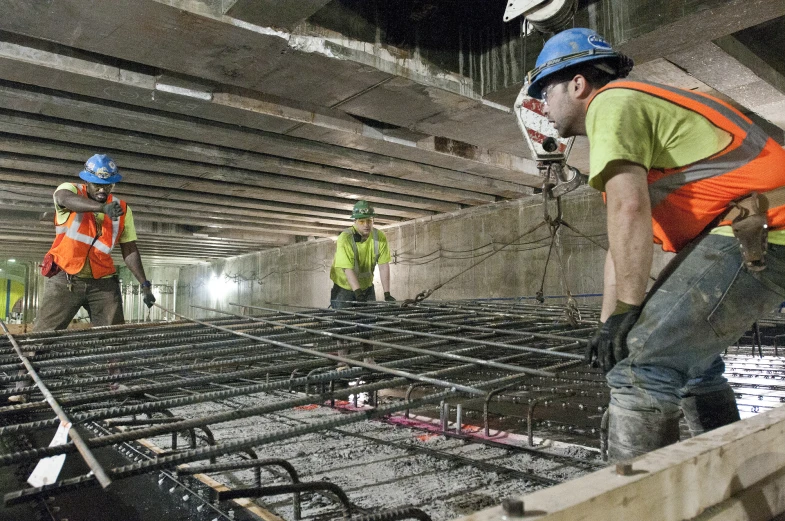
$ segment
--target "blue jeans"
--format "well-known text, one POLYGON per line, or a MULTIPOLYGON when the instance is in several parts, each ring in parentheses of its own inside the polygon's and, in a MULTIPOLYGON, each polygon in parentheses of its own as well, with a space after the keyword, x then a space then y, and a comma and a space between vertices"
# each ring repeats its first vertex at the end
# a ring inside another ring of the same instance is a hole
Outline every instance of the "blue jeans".
POLYGON ((679 412, 679 402, 684 397, 714 392, 728 387, 720 354, 741 337, 759 317, 775 309, 785 298, 785 246, 770 245, 766 258, 766 269, 759 272, 748 271, 743 264, 737 239, 710 234, 697 243, 646 303, 638 321, 629 334, 627 340, 630 355, 615 366, 606 376, 611 390, 611 404, 633 411, 662 413, 664 417, 675 417, 679 412))

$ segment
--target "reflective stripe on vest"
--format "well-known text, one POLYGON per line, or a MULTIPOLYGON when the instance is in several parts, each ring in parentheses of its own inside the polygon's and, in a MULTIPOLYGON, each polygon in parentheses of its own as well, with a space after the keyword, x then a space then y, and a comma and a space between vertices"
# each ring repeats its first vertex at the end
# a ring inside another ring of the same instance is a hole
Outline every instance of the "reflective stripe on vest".
MULTIPOLYGON (((674 169, 659 169, 652 167, 648 174, 649 193, 651 201, 655 240, 667 251, 678 251, 700 233, 728 208, 729 203, 754 191, 765 192, 785 185, 785 150, 769 137, 747 117, 718 99, 702 94, 653 83, 621 80, 612 82, 598 92, 615 88, 623 88, 643 92, 697 113, 731 136, 731 143, 723 150, 705 159, 674 169)), ((785 206, 776 206, 769 209, 768 220, 771 229, 785 228, 785 206)))
MULTIPOLYGON (((111 256, 111 252, 123 231, 127 207, 126 203, 115 198, 110 194, 107 199, 107 203, 118 200, 124 212, 116 221, 111 220, 108 216, 104 216, 101 226, 101 234, 96 238, 98 234, 97 222, 93 212, 70 212, 65 224, 57 225, 55 215, 56 237, 49 251, 54 257, 56 262, 63 270, 72 275, 79 273, 84 266, 86 260, 89 256, 92 274, 94 278, 100 278, 116 272, 111 256)), ((82 197, 88 198, 85 185, 79 185, 77 194, 82 197)))
POLYGON ((358 249, 354 236, 354 228, 346 228, 343 233, 347 233, 349 236, 354 256, 354 270, 358 277, 365 276, 372 276, 379 257, 379 246, 378 233, 376 229, 371 230, 374 243, 374 258, 369 272, 359 272, 358 249))

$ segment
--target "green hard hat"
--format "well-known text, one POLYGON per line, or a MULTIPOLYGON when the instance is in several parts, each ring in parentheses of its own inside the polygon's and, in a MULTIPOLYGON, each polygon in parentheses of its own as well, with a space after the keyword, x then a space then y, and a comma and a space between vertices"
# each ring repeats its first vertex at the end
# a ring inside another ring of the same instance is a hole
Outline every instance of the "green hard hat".
POLYGON ((354 219, 363 219, 372 218, 375 216, 373 207, 365 200, 358 200, 354 206, 351 217, 354 219))

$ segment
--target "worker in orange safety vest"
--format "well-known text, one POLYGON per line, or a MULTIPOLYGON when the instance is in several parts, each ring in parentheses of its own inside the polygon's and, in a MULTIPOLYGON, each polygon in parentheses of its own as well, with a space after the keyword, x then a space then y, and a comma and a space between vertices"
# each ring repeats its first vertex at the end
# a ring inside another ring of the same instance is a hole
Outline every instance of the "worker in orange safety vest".
POLYGON ((80 176, 85 184, 62 183, 54 192, 56 237, 42 264, 42 273, 47 277, 42 304, 34 325, 34 331, 65 329, 81 306, 86 308, 92 324, 96 326, 122 324, 124 320, 118 275, 111 256, 114 246, 119 244, 126 265, 141 285, 146 306, 151 307, 155 301, 151 282, 147 280, 138 249, 132 212, 126 203, 111 194, 114 185, 122 179, 113 160, 104 154, 97 154, 88 159, 80 176))
POLYGON ((693 436, 739 419, 735 396, 725 377, 721 353, 763 315, 779 306, 785 294, 785 150, 741 112, 713 96, 664 85, 624 80, 634 64, 591 29, 575 28, 558 33, 546 42, 524 88, 529 96, 543 100, 543 113, 562 137, 586 135, 590 145, 590 186, 606 193, 608 248, 604 270, 604 286, 600 328, 586 347, 587 362, 604 370, 612 393, 609 408, 609 458, 614 461, 628 459, 679 440, 679 420, 682 410, 693 436), (646 293, 652 261, 652 238, 667 251, 679 252, 646 293))

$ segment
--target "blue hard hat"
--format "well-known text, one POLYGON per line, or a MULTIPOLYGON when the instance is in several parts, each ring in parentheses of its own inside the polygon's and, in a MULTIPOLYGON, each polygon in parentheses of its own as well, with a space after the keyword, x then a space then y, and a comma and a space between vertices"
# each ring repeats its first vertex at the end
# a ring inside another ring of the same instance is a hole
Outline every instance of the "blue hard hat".
POLYGON ((625 77, 632 68, 632 60, 624 55, 614 50, 606 40, 593 30, 586 28, 572 28, 560 32, 546 42, 536 61, 535 68, 527 74, 528 87, 527 93, 530 97, 541 99, 543 85, 546 79, 555 73, 581 63, 604 61, 608 63, 617 77, 625 77))
POLYGON ((79 175, 81 179, 88 182, 98 184, 113 184, 121 181, 122 177, 118 172, 115 162, 108 156, 104 154, 95 154, 86 161, 84 169, 79 175))

